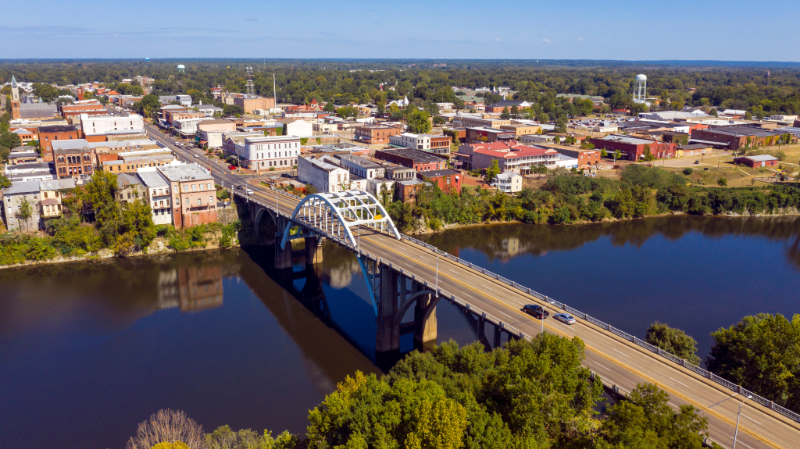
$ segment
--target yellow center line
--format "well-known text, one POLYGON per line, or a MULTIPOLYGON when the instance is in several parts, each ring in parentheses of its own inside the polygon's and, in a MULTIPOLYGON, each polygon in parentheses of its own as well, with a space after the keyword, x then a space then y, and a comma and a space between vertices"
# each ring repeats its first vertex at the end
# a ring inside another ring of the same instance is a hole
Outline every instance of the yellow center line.
MULTIPOLYGON (((726 422, 731 425, 736 425, 733 421, 713 411, 654 379, 638 370, 610 357, 593 346, 588 344, 584 341, 586 347, 602 357, 634 373, 683 399, 687 402, 694 405, 700 410, 702 410, 726 422)), ((494 302, 530 319, 530 317, 521 311, 494 297, 478 290, 473 287, 450 276, 440 272, 440 276, 445 277, 458 284, 472 291, 493 301, 494 302)), ((782 447, 754 433, 744 426, 740 425, 741 429, 750 435, 778 449, 782 447)), ((368 241, 388 251, 398 255, 404 258, 408 257, 373 240, 368 238, 368 241)), ((567 338, 571 338, 568 335, 555 329, 548 324, 544 326, 567 338)), ((434 272, 434 268, 417 260, 416 263, 434 272)))

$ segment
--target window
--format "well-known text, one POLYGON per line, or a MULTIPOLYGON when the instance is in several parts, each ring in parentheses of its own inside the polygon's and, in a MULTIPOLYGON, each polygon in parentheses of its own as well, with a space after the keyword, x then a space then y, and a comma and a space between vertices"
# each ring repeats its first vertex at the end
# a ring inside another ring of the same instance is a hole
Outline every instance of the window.
POLYGON ((197 201, 199 203, 196 205, 201 206, 202 206, 202 201, 199 197, 197 201))
POLYGON ((211 205, 213 204, 213 196, 209 196, 209 199, 208 204, 211 205))
POLYGON ((192 184, 192 191, 196 191, 196 184, 192 184))
POLYGON ((189 204, 189 200, 187 197, 185 200, 185 204, 188 208, 189 204))

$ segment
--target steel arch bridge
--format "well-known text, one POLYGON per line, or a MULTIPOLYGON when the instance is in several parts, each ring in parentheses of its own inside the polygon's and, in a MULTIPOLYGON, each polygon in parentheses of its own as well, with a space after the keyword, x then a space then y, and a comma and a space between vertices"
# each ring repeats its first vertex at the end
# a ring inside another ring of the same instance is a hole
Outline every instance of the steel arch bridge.
MULTIPOLYGON (((353 234, 352 229, 361 226, 367 226, 380 231, 390 233, 400 241, 401 235, 385 209, 374 196, 364 190, 350 190, 342 192, 313 194, 305 197, 295 208, 290 219, 294 223, 305 224, 326 236, 332 236, 349 241, 353 246, 358 246, 358 241, 353 234)), ((286 247, 287 242, 301 236, 297 234, 293 235, 290 229, 286 229, 280 244, 281 249, 286 247)))

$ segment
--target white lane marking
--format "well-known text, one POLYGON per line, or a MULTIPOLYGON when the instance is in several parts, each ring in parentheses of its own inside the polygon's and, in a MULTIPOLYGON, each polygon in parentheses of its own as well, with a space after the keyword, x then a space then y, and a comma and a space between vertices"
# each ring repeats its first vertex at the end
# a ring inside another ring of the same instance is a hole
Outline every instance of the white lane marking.
POLYGON ((737 444, 740 444, 751 449, 753 449, 752 447, 748 445, 737 439, 737 444))
POLYGON ((746 415, 742 414, 742 416, 748 419, 749 419, 757 424, 761 425, 762 424, 758 422, 751 418, 746 415))
POLYGON ((676 382, 688 388, 690 388, 689 386, 671 377, 669 378, 676 382))
POLYGON ((502 311, 500 311, 500 313, 512 319, 515 318, 513 317, 510 315, 509 315, 502 311))
POLYGON ((491 290, 491 288, 483 284, 481 284, 482 286, 486 288, 491 290))
POLYGON ((668 402, 668 404, 676 408, 676 409, 679 408, 679 407, 674 404, 670 402, 668 402))
POLYGON ((630 356, 624 353, 613 348, 611 349, 617 352, 626 357, 630 357, 630 356))
POLYGON ((594 362, 597 365, 607 370, 611 371, 610 369, 598 363, 594 362))

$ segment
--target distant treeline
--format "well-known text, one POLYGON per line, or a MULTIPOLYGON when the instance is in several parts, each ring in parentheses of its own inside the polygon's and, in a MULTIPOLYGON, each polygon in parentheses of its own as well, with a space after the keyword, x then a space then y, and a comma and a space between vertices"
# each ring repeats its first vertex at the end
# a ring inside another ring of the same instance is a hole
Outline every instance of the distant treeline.
MULTIPOLYGON (((276 78, 278 100, 282 102, 305 103, 313 99, 341 104, 387 100, 406 97, 419 103, 428 101, 454 102, 456 92, 451 87, 477 88, 506 86, 518 92, 515 97, 540 103, 555 102, 555 94, 566 93, 602 96, 611 107, 627 107, 635 74, 644 73, 648 75, 648 95, 664 99, 671 110, 688 105, 709 105, 727 108, 762 110, 767 113, 800 113, 800 68, 784 63, 729 63, 710 61, 683 62, 679 61, 634 62, 610 61, 506 61, 428 60, 240 60, 162 60, 147 62, 143 60, 27 61, 0 62, 0 82, 8 82, 13 72, 18 81, 67 84, 101 81, 113 87, 122 80, 144 75, 154 78, 155 93, 192 93, 199 99, 205 97, 212 86, 222 85, 232 92, 244 92, 246 82, 245 66, 253 66, 256 93, 267 96, 273 96, 272 73, 276 78), (187 67, 185 73, 178 73, 176 66, 179 62, 187 67), (770 71, 769 86, 765 76, 770 71)), ((489 94, 487 100, 494 101, 499 97, 489 94)), ((570 113, 565 109, 556 112, 570 113)))

